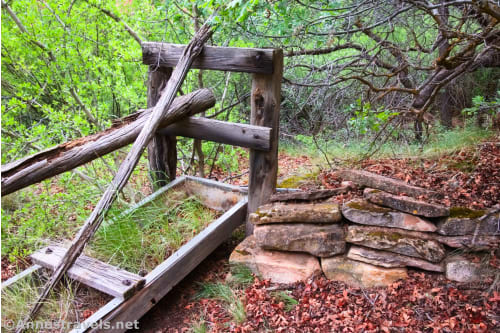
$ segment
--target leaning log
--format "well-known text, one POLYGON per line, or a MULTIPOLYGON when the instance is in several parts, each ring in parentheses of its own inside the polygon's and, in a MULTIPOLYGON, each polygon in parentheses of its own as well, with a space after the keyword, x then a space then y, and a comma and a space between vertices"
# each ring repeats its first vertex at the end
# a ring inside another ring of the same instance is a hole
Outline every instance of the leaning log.
POLYGON ((169 111, 175 96, 186 76, 192 62, 200 53, 205 43, 212 34, 213 30, 208 24, 204 24, 198 31, 185 49, 172 75, 171 79, 163 91, 159 100, 153 109, 126 157, 120 166, 116 174, 94 209, 80 230, 41 293, 29 312, 16 332, 23 332, 28 321, 35 317, 49 293, 73 264, 82 252, 84 248, 101 224, 107 212, 121 191, 128 181, 144 150, 156 132, 162 120, 172 123, 188 115, 179 112, 175 113, 169 111))
MULTIPOLYGON (((116 122, 108 129, 99 133, 74 140, 51 148, 5 165, 1 169, 1 195, 3 196, 33 184, 84 164, 133 142, 137 137, 150 115, 153 108, 135 113, 116 122)), ((169 109, 168 114, 176 114, 193 115, 206 110, 215 104, 214 94, 208 89, 202 89, 192 93, 176 98, 169 109)), ((165 117, 164 115, 159 127, 166 127, 165 117)))

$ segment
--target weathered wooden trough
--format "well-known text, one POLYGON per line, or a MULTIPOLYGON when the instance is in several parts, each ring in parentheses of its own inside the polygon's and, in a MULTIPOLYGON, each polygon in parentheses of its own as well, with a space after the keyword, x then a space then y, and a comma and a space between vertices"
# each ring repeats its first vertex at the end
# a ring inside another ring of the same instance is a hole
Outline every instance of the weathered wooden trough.
MULTIPOLYGON (((70 278, 99 291, 114 297, 113 299, 82 323, 81 328, 71 331, 76 332, 98 331, 96 324, 102 321, 100 328, 111 327, 120 327, 122 322, 130 322, 140 318, 187 275, 217 247, 228 238, 235 229, 245 222, 247 213, 247 202, 246 189, 235 186, 201 178, 188 176, 182 176, 150 195, 133 207, 123 212, 120 216, 124 216, 132 213, 137 209, 146 205, 167 192, 180 189, 190 195, 196 196, 202 204, 223 214, 206 228, 181 247, 144 277, 126 271, 86 256, 80 256, 67 274, 70 278)), ((41 269, 53 270, 61 259, 66 248, 55 245, 50 245, 30 255, 34 265, 3 283, 2 288, 7 288, 27 276, 36 272, 41 269)), ((111 331, 123 331, 119 328, 111 331)))
MULTIPOLYGON (((233 230, 246 221, 248 213, 267 201, 276 190, 279 117, 283 56, 282 49, 252 49, 217 47, 205 47, 192 64, 192 68, 209 69, 252 73, 251 109, 250 124, 239 124, 192 117, 162 127, 161 123, 148 147, 148 159, 153 180, 158 184, 167 184, 139 203, 122 214, 128 214, 168 191, 180 187, 191 195, 195 195, 206 206, 224 213, 144 277, 125 271, 87 256, 80 256, 67 272, 67 276, 114 298, 82 323, 74 332, 101 331, 122 332, 126 330, 122 323, 138 320, 231 234, 233 230), (249 189, 200 178, 185 176, 176 179, 176 136, 183 136, 250 148, 249 189)), ((34 183, 72 169, 132 142, 139 132, 150 109, 123 119, 124 122, 96 135, 72 141, 2 166, 2 195, 8 194, 34 183)), ((143 62, 150 66, 148 89, 148 108, 154 107, 158 100, 185 46, 162 43, 143 43, 143 62)), ((27 276, 42 269, 55 270, 65 255, 65 249, 57 246, 48 246, 31 255, 34 265, 2 284, 2 288, 7 288, 27 276)), ((198 104, 180 102, 172 104, 171 108, 184 108, 193 114, 214 105, 207 94, 198 104)), ((252 233, 252 225, 247 222, 247 233, 252 233)), ((207 93, 200 91, 196 97, 207 93)))

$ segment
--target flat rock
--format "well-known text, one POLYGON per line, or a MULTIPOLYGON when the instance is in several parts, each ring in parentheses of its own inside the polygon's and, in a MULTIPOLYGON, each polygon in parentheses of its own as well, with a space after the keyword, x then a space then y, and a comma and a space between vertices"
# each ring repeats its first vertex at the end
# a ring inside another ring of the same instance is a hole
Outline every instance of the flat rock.
POLYGON ((261 224, 278 223, 335 223, 340 221, 342 217, 340 211, 339 205, 336 203, 316 203, 312 204, 308 203, 288 203, 275 202, 273 203, 264 205, 258 208, 256 212, 250 214, 249 217, 250 222, 257 225, 261 224))
POLYGON ((321 266, 326 277, 331 280, 341 281, 354 286, 367 288, 370 287, 376 287, 387 286, 398 280, 407 278, 407 268, 384 268, 346 258, 343 256, 335 256, 337 257, 323 258, 321 260, 321 266))
POLYGON ((260 225, 256 226, 254 230, 254 234, 258 246, 270 250, 276 250, 300 252, 306 252, 319 257, 330 257, 339 254, 344 253, 346 249, 345 234, 345 229, 337 224, 311 224, 294 223, 290 224, 282 224, 260 225))
POLYGON ((481 221, 479 219, 487 212, 472 210, 461 207, 455 207, 450 209, 450 216, 446 218, 441 219, 438 224, 438 233, 442 235, 453 236, 473 235, 473 234, 490 236, 495 235, 500 235, 500 213, 494 214, 481 221))
POLYGON ((467 259, 460 256, 456 256, 448 259, 446 263, 446 272, 445 274, 447 279, 458 282, 478 282, 481 278, 481 268, 479 264, 471 262, 467 259))
POLYGON ((421 196, 425 196, 438 198, 443 196, 440 193, 430 190, 408 184, 400 180, 394 179, 369 172, 360 170, 345 169, 336 172, 340 178, 351 181, 362 186, 382 190, 390 193, 397 194, 405 193, 405 194, 416 197, 421 196))
POLYGON ((426 239, 425 233, 404 231, 400 229, 376 227, 356 226, 353 225, 348 227, 346 241, 352 243, 363 246, 392 252, 404 255, 424 259, 433 262, 439 262, 445 257, 445 249, 438 241, 434 240, 426 239))
POLYGON ((478 251, 494 249, 500 249, 500 236, 476 236, 472 235, 456 236, 446 236, 436 235, 435 239, 441 243, 453 248, 467 249, 468 250, 478 251))
POLYGON ((431 222, 419 217, 387 208, 375 205, 365 200, 355 199, 348 202, 342 206, 342 213, 345 218, 352 222, 361 224, 388 227, 399 228, 409 230, 428 232, 434 232, 438 228, 431 222))
POLYGON ((352 245, 347 254, 347 258, 371 264, 388 268, 404 267, 408 266, 415 267, 429 271, 443 272, 444 268, 442 264, 436 264, 420 259, 401 255, 394 253, 366 248, 352 245))
POLYGON ((254 236, 249 236, 235 248, 229 259, 229 263, 233 265, 238 264, 247 266, 256 275, 264 279, 268 279, 275 283, 293 283, 306 280, 311 277, 316 275, 321 274, 321 268, 317 258, 308 254, 264 250, 257 246, 256 241, 254 236))
POLYGON ((450 213, 447 207, 418 200, 405 196, 400 196, 369 188, 364 189, 364 197, 372 203, 392 208, 397 210, 415 215, 418 215, 428 217, 437 217, 448 216, 450 213))

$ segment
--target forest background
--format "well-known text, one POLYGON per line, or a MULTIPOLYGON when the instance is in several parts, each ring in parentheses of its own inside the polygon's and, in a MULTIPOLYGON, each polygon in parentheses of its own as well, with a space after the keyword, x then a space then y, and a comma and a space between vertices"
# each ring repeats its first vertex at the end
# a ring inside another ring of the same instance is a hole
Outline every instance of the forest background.
MULTIPOLYGON (((2 1, 2 164, 66 141, 100 131, 116 120, 146 106, 148 67, 141 63, 141 41, 158 41, 186 44, 201 24, 210 18, 218 27, 209 44, 218 46, 283 48, 285 57, 281 104, 280 141, 288 151, 319 155, 329 168, 348 157, 365 158, 377 153, 422 155, 426 148, 440 149, 490 136, 499 122, 500 88, 500 9, 496 1, 365 1, 245 0, 174 1, 128 0, 107 1, 89 0, 30 0, 2 1)), ((2 257, 8 254, 12 261, 30 252, 48 234, 72 235, 106 185, 124 154, 119 151, 57 178, 26 189, 4 199, 2 205, 2 257)), ((204 116, 248 124, 251 77, 245 74, 192 70, 183 84, 182 94, 205 86, 213 89, 218 104, 204 116)), ((191 139, 180 139, 178 147, 179 172, 211 177, 238 174, 247 153, 244 149, 204 142, 196 155, 191 139)), ((121 205, 128 205, 141 199, 149 188, 145 158, 122 197, 121 205)))

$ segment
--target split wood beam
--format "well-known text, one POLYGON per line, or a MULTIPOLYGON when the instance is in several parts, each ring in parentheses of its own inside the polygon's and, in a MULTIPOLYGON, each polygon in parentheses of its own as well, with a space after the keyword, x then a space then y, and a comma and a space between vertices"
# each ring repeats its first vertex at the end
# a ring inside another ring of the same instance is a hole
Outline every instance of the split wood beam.
MULTIPOLYGON (((6 195, 28 186, 59 174, 68 171, 131 143, 136 139, 151 113, 154 109, 147 109, 121 119, 108 129, 102 132, 68 142, 59 145, 2 166, 1 171, 1 196, 6 195)), ((209 89, 202 89, 175 99, 172 104, 167 114, 192 115, 199 113, 215 105, 215 97, 209 89)), ((159 127, 165 127, 172 122, 163 116, 159 127)))
MULTIPOLYGON (((267 152, 251 149, 250 156, 249 193, 248 214, 253 213, 259 206, 268 202, 271 196, 276 191, 276 186, 278 166, 279 121, 279 117, 281 98, 281 84, 283 73, 283 51, 280 49, 269 50, 272 52, 272 62, 273 70, 272 74, 253 74, 251 100, 251 125, 265 126, 272 128, 271 141, 271 149, 267 152)), ((253 232, 253 226, 247 219, 246 228, 246 234, 250 236, 253 232)))

